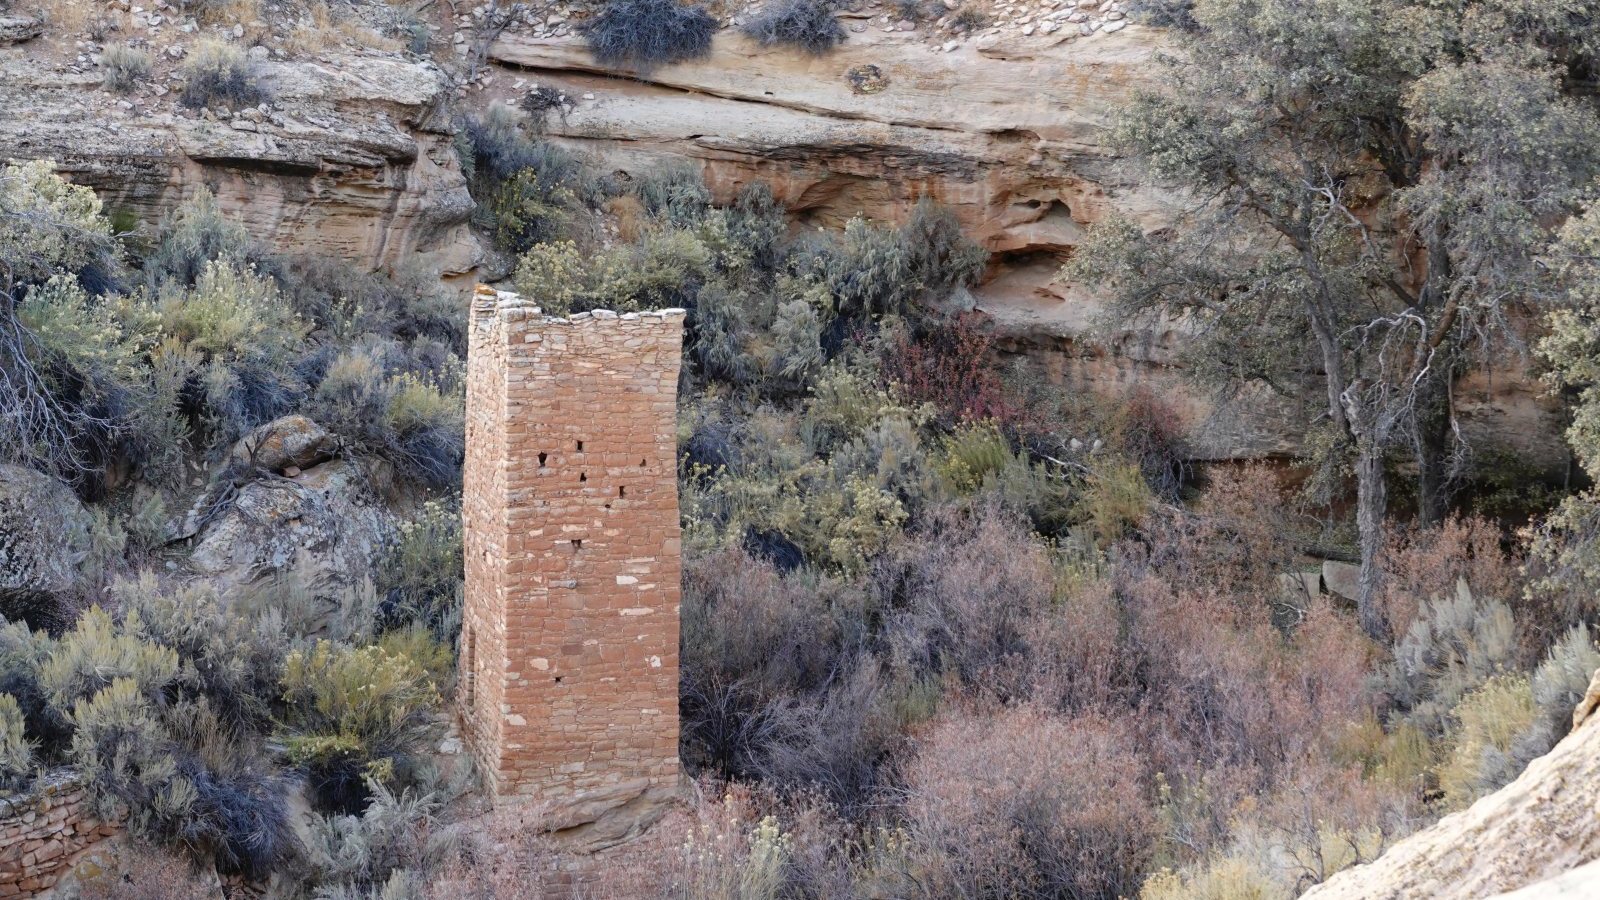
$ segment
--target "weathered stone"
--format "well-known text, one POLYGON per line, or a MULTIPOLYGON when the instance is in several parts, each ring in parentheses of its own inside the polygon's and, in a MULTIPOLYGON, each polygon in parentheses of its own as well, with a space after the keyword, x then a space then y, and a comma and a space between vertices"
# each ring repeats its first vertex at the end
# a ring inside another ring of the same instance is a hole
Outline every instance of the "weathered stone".
POLYGON ((66 485, 46 475, 24 467, 0 464, 0 612, 11 618, 25 617, 51 596, 71 591, 78 577, 78 567, 89 554, 92 516, 66 485))
POLYGON ((234 446, 230 457, 239 464, 281 472, 291 467, 302 470, 332 459, 339 448, 337 438, 312 420, 302 415, 290 415, 258 427, 234 446))
POLYGON ((1322 581, 1328 592, 1350 601, 1355 601, 1359 598, 1360 588, 1360 567, 1354 564, 1333 560, 1325 560, 1322 565, 1322 581))
POLYGON ((229 595, 244 588, 282 581, 322 608, 328 616, 349 606, 371 588, 370 577, 393 534, 393 520, 374 492, 364 469, 353 461, 332 460, 305 470, 293 479, 273 477, 250 479, 229 495, 216 498, 219 509, 198 512, 194 518, 210 517, 195 536, 188 567, 229 595))
POLYGON ((12 12, 0 12, 0 46, 28 41, 41 35, 44 29, 44 21, 38 17, 12 12))

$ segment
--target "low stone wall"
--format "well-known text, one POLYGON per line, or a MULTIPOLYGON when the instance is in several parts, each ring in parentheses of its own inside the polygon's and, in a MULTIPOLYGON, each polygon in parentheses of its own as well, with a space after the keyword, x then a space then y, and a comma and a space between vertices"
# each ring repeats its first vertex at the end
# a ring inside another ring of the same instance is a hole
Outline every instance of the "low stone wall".
POLYGON ((120 830, 117 825, 100 822, 73 772, 59 772, 44 776, 34 788, 24 793, 0 798, 0 898, 31 897, 54 886, 84 851, 120 830))

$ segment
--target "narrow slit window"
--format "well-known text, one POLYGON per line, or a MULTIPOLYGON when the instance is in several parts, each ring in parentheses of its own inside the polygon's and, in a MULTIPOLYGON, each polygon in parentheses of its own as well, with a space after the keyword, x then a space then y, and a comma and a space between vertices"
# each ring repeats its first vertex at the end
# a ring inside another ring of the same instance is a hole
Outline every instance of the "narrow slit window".
POLYGON ((618 486, 618 498, 626 498, 626 486, 618 486))
POLYGON ((540 467, 545 467, 547 462, 548 454, 544 452, 540 452, 538 455, 538 463, 540 467))
POLYGON ((584 451, 584 441, 580 440, 576 442, 576 452, 581 453, 584 451))

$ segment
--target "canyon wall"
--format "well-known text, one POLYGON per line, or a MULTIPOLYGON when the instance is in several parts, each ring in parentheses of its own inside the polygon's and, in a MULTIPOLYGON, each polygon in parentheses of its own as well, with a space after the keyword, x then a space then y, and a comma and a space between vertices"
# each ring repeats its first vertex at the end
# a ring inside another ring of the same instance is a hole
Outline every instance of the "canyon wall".
POLYGON ((94 187, 118 227, 154 226, 179 203, 205 186, 216 195, 224 212, 241 220, 252 236, 273 252, 338 257, 370 270, 415 261, 454 276, 467 275, 478 262, 478 246, 467 226, 473 205, 451 144, 447 120, 437 114, 448 88, 441 72, 431 64, 355 54, 336 62, 261 60, 254 63, 271 102, 263 108, 194 112, 177 107, 166 84, 129 100, 102 89, 100 73, 48 65, 49 51, 42 39, 0 52, 0 159, 50 159, 71 180, 94 187))

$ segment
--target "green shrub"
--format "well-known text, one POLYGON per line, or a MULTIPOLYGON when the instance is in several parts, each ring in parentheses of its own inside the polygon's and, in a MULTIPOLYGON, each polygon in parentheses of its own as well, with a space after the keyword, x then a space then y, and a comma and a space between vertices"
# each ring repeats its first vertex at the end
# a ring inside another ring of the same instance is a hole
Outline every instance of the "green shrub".
POLYGON ((192 51, 182 68, 185 81, 179 100, 184 106, 195 109, 211 106, 227 106, 235 109, 259 104, 267 99, 254 66, 244 52, 230 45, 214 42, 204 42, 192 51))
POLYGON ((274 282, 251 269, 222 262, 207 262, 192 290, 184 290, 171 283, 164 288, 155 306, 163 331, 192 362, 186 392, 193 407, 219 439, 230 440, 290 410, 307 389, 295 370, 306 347, 307 327, 282 298, 274 282))
POLYGON ((201 186, 196 193, 178 205, 160 229, 160 241, 142 262, 146 283, 153 288, 158 288, 171 279, 186 287, 193 285, 211 262, 242 268, 253 264, 261 272, 268 261, 256 246, 241 222, 225 215, 215 197, 207 187, 201 186))
POLYGON ((491 237, 495 245, 509 252, 515 252, 560 234, 570 219, 569 209, 577 203, 577 197, 563 185, 541 180, 539 172, 531 167, 516 172, 497 186, 480 208, 486 215, 491 237))
POLYGON ((449 844, 440 840, 433 827, 440 802, 434 794, 409 791, 394 792, 379 781, 370 782, 371 801, 359 815, 346 814, 315 818, 308 835, 307 856, 317 887, 313 895, 318 900, 356 900, 409 898, 414 884, 414 869, 427 869, 449 852, 449 844))
POLYGON ((522 255, 514 280, 518 292, 537 301, 547 314, 561 315, 603 308, 620 312, 688 306, 715 270, 712 250, 690 230, 669 228, 649 231, 636 242, 609 249, 585 262, 574 244, 535 245, 522 255))
POLYGON ((703 7, 671 0, 609 0, 600 13, 584 30, 591 52, 599 63, 608 66, 624 66, 647 70, 666 64, 682 62, 708 55, 719 22, 703 7))
POLYGON ((412 659, 375 646, 357 649, 320 640, 314 647, 290 654, 284 670, 285 738, 290 759, 307 772, 320 806, 349 812, 358 809, 367 801, 369 781, 391 784, 408 779, 421 754, 441 731, 436 712, 441 699, 427 670, 412 659))
POLYGON ((101 202, 90 188, 73 185, 55 174, 52 162, 39 160, 0 166, 0 258, 8 265, 0 289, 11 295, 16 285, 40 282, 56 274, 84 275, 90 269, 100 270, 105 278, 117 261, 111 226, 103 215, 101 202))
POLYGON ((40 672, 53 651, 53 642, 44 632, 34 632, 21 622, 0 622, 0 691, 17 701, 24 723, 24 733, 35 742, 35 748, 40 758, 48 762, 56 760, 65 749, 70 738, 70 726, 63 711, 55 709, 40 681, 40 672))
POLYGON ((432 486, 446 486, 458 483, 464 450, 464 394, 459 384, 442 386, 429 376, 401 369, 382 343, 366 342, 340 354, 326 371, 308 409, 319 422, 341 436, 356 451, 390 460, 400 472, 432 486))
MULTIPOLYGON (((157 356, 158 324, 139 304, 117 297, 92 297, 73 275, 58 275, 28 291, 15 315, 26 335, 25 357, 15 362, 28 364, 42 394, 30 402, 46 403, 61 415, 55 428, 72 423, 71 431, 32 435, 31 447, 20 446, 34 427, 15 433, 0 424, 0 450, 11 444, 11 453, 23 461, 64 476, 97 467, 119 451, 127 451, 155 479, 175 469, 187 431, 176 409, 179 382, 169 367, 151 362, 157 356)), ((29 417, 6 417, 6 423, 25 424, 29 417)), ((36 426, 49 420, 34 418, 36 426)))
POLYGON ((668 164, 644 173, 634 182, 633 189, 647 212, 658 220, 674 227, 692 227, 700 223, 711 211, 711 196, 699 172, 686 164, 668 164))
POLYGON ((1584 697, 1596 671, 1600 671, 1600 652, 1587 625, 1580 623, 1565 634, 1550 647, 1545 657, 1532 674, 1531 687, 1533 701, 1539 707, 1546 730, 1541 742, 1550 747, 1570 730, 1573 710, 1584 697))
POLYGON ((102 52, 100 63, 103 70, 103 84, 109 90, 124 93, 130 91, 140 82, 147 78, 152 66, 152 56, 148 51, 123 44, 112 44, 105 47, 102 52))
POLYGON ((73 709, 72 759, 84 775, 85 785, 104 818, 126 811, 129 828, 137 838, 182 849, 226 873, 261 879, 284 866, 297 852, 285 799, 288 786, 282 779, 264 772, 258 760, 224 733, 204 702, 183 701, 159 711, 131 678, 119 678, 89 699, 77 701, 73 709))
POLYGON ((1498 601, 1477 599, 1463 581, 1454 596, 1425 602, 1419 615, 1406 634, 1394 645, 1393 660, 1374 677, 1374 687, 1387 694, 1405 720, 1432 738, 1447 732, 1450 714, 1467 694, 1481 686, 1491 677, 1512 669, 1516 653, 1516 626, 1509 608, 1498 601))
POLYGON ((118 627, 107 612, 95 605, 83 613, 74 629, 57 640, 40 668, 39 682, 54 708, 66 710, 112 686, 113 682, 124 681, 147 700, 159 699, 180 676, 180 663, 177 653, 171 649, 145 641, 139 635, 141 627, 136 613, 130 613, 126 627, 118 627))
POLYGON ((831 3, 826 0, 778 0, 765 7, 751 18, 742 28, 743 33, 765 46, 787 46, 815 56, 825 55, 845 39, 847 33, 836 17, 831 3))
POLYGON ((984 268, 987 253, 964 237, 952 214, 925 200, 918 203, 908 221, 898 229, 875 226, 860 218, 852 219, 838 237, 825 240, 813 239, 804 269, 820 278, 835 296, 839 314, 850 317, 904 312, 914 300, 974 282, 984 268))
POLYGON ((578 209, 593 191, 581 161, 566 149, 526 134, 521 117, 509 106, 493 104, 483 117, 466 120, 457 143, 473 198, 478 201, 475 222, 489 232, 497 247, 506 253, 519 254, 535 244, 560 239, 573 223, 578 209))
POLYGON ((34 776, 33 746, 26 734, 24 717, 17 699, 9 694, 0 693, 0 791, 14 790, 23 786, 34 776))
POLYGON ((181 663, 176 683, 188 697, 204 698, 216 719, 233 734, 244 735, 266 726, 290 639, 279 626, 263 627, 262 617, 244 616, 214 589, 200 584, 163 586, 148 570, 135 579, 118 582, 111 590, 126 615, 125 631, 145 642, 173 650, 181 663))
POLYGON ((460 627, 463 584, 462 522, 459 504, 429 499, 416 516, 400 523, 398 539, 378 569, 378 589, 382 593, 386 619, 391 623, 415 623, 429 629, 439 640, 452 642, 460 627))
POLYGON ((49 162, 34 162, 0 167, 0 355, 0 460, 22 463, 75 482, 94 474, 129 432, 140 425, 151 387, 140 362, 149 336, 121 316, 113 304, 93 295, 114 282, 121 261, 97 197, 87 188, 74 187, 55 175, 49 162))
POLYGON ((1453 744, 1438 772, 1439 785, 1447 809, 1462 809, 1477 799, 1510 782, 1530 760, 1519 753, 1518 740, 1534 726, 1540 711, 1534 701, 1527 676, 1494 676, 1462 698, 1451 714, 1457 725, 1451 735, 1453 744))

